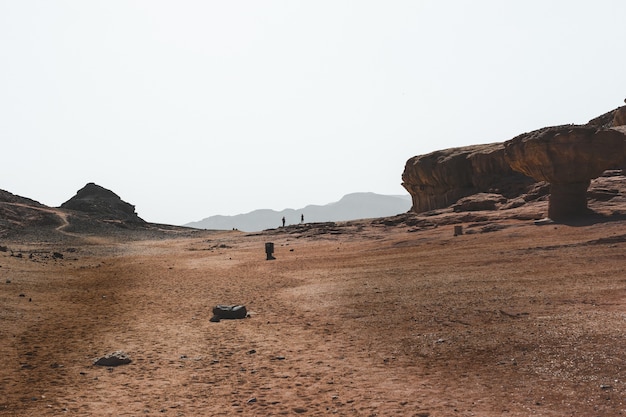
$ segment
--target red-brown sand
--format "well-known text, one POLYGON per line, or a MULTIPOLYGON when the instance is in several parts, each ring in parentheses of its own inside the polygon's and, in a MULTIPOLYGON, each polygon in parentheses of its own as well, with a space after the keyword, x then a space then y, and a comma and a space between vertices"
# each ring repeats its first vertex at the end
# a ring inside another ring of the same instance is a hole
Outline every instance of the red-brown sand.
POLYGON ((38 242, 5 242, 7 251, 0 254, 0 416, 270 416, 279 415, 328 416, 616 416, 626 413, 626 224, 623 220, 574 225, 551 224, 539 226, 530 221, 504 220, 495 225, 464 225, 465 235, 454 236, 452 225, 420 230, 369 223, 346 225, 319 235, 284 231, 252 235, 239 232, 212 232, 193 237, 135 241, 103 237, 84 245, 38 242), (249 319, 209 322, 215 304, 244 304, 250 312, 249 319), (114 368, 93 366, 93 359, 123 349, 133 362, 114 368), (265 260, 264 242, 274 242, 276 261, 265 260), (64 254, 62 259, 51 258, 54 251, 64 254))

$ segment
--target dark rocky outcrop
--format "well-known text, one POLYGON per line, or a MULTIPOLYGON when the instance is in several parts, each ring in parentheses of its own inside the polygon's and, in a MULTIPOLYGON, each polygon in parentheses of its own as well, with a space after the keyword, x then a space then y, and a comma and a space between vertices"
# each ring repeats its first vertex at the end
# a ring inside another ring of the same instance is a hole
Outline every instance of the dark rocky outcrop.
POLYGON ((84 212, 102 220, 120 221, 128 223, 146 223, 136 214, 134 206, 122 200, 118 195, 111 191, 93 183, 89 183, 84 187, 78 191, 76 195, 61 205, 61 208, 84 212))
POLYGON ((137 215, 133 206, 121 200, 115 193, 94 184, 88 184, 74 196, 60 207, 50 207, 27 198, 18 196, 0 189, 0 239, 10 238, 27 241, 34 240, 80 244, 94 235, 117 237, 125 239, 165 238, 187 236, 199 236, 212 233, 191 228, 146 222, 137 215))
POLYGON ((545 181, 551 183, 548 217, 554 220, 559 220, 587 213, 587 191, 591 179, 598 177, 607 169, 618 168, 624 164, 626 145, 626 127, 601 128, 591 125, 565 125, 545 128, 521 135, 504 143, 506 161, 515 170, 541 181, 545 181))
POLYGON ((478 145, 443 150, 424 155, 413 157, 407 161, 402 177, 403 185, 412 196, 413 204, 411 211, 419 213, 450 206, 461 198, 478 193, 496 193, 511 199, 518 196, 528 189, 535 181, 527 176, 512 170, 504 158, 504 147, 502 143, 478 145))

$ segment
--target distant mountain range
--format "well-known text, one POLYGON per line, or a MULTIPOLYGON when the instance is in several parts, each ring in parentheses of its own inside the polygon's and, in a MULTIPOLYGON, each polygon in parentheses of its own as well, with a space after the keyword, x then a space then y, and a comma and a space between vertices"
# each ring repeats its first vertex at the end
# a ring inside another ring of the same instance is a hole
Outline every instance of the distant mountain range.
POLYGON ((282 225, 282 219, 284 215, 286 225, 301 223, 301 216, 304 216, 304 223, 318 222, 343 221, 370 218, 387 217, 407 212, 411 207, 412 202, 410 195, 382 195, 369 192, 361 192, 346 195, 338 201, 324 205, 309 205, 300 209, 286 209, 279 211, 268 209, 260 209, 248 213, 229 216, 217 215, 206 218, 200 221, 188 223, 183 226, 201 229, 226 230, 236 229, 248 232, 259 231, 278 227, 282 225))

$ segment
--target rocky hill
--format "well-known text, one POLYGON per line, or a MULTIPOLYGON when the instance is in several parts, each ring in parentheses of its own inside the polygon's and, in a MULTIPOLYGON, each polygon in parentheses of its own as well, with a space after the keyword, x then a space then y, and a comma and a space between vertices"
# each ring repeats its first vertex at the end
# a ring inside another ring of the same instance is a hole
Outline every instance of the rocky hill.
POLYGON ((80 240, 86 236, 102 234, 110 235, 130 232, 138 238, 142 236, 155 235, 161 233, 194 233, 192 229, 181 227, 149 223, 140 218, 136 212, 134 206, 124 201, 117 195, 111 191, 93 183, 89 183, 59 207, 49 207, 31 199, 15 195, 0 189, 0 238, 9 237, 15 238, 19 236, 32 239, 52 241, 57 240, 69 241, 74 240, 80 240))
POLYGON ((134 206, 124 201, 115 193, 107 189, 93 183, 89 183, 84 187, 76 192, 78 193, 60 206, 62 208, 87 213, 98 219, 108 221, 116 221, 130 223, 146 223, 136 214, 134 206))

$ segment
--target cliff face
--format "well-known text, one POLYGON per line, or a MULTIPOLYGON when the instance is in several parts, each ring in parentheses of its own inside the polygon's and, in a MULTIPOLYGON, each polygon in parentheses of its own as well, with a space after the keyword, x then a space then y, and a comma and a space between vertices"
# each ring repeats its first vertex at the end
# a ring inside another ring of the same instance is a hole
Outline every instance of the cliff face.
POLYGON ((412 212, 422 212, 450 206, 461 198, 481 192, 501 194, 509 199, 518 196, 534 182, 531 178, 512 170, 504 158, 504 147, 502 143, 479 145, 437 151, 429 154, 413 157, 407 161, 402 177, 404 186, 413 198, 412 212))

